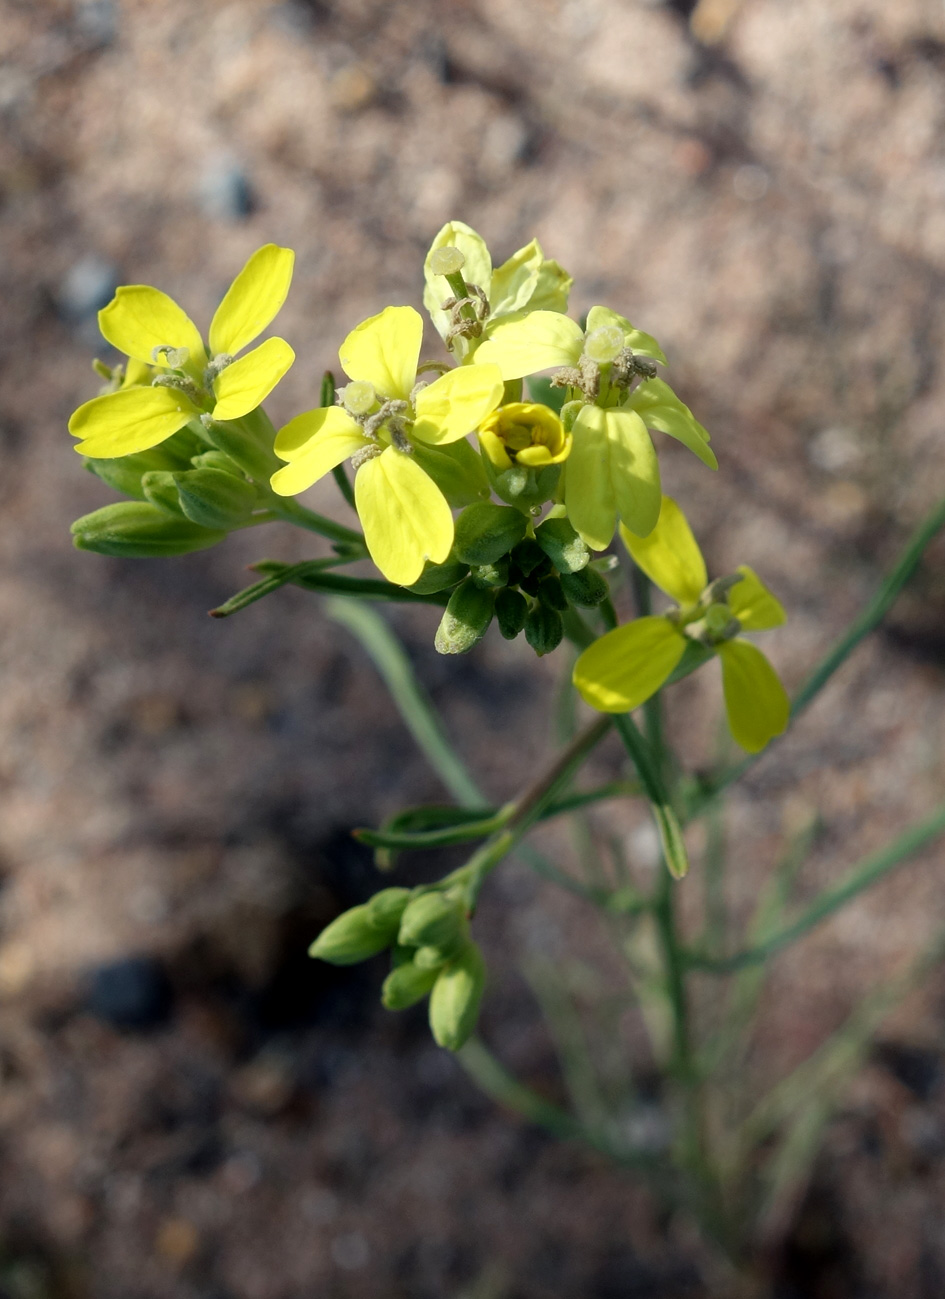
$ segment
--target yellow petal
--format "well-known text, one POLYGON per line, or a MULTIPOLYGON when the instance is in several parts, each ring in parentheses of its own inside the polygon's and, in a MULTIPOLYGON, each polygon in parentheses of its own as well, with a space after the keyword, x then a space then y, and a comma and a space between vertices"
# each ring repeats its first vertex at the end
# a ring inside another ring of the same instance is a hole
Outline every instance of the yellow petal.
POLYGON ((499 365, 504 381, 520 378, 549 368, 576 365, 583 347, 583 332, 576 322, 558 312, 542 310, 516 314, 507 318, 498 319, 487 331, 487 337, 474 354, 475 364, 491 363, 499 365))
POLYGON ((734 616, 738 618, 745 631, 763 631, 782 625, 786 622, 786 614, 782 605, 761 581, 750 567, 742 565, 737 570, 743 579, 729 591, 729 605, 734 616))
POLYGON ((453 442, 472 432, 501 402, 504 392, 502 376, 497 366, 477 365, 457 368, 447 372, 419 392, 416 401, 417 418, 412 434, 422 441, 433 445, 453 442))
POLYGON ((519 311, 527 305, 535 290, 543 261, 542 248, 534 238, 529 244, 519 250, 493 272, 488 296, 492 316, 519 311))
POLYGON ((152 372, 152 367, 134 358, 129 358, 122 381, 121 388, 151 384, 152 372))
POLYGON ((607 307, 593 306, 588 314, 586 328, 588 334, 603 327, 617 327, 623 332, 626 346, 630 347, 633 351, 660 362, 666 365, 666 358, 655 338, 637 329, 624 317, 607 307))
POLYGON ((636 564, 657 586, 681 605, 693 604, 699 599, 708 582, 707 571, 703 557, 683 512, 673 498, 662 496, 662 506, 656 527, 645 537, 635 536, 622 525, 620 530, 622 539, 636 564))
POLYGON ((718 465, 716 458, 709 446, 709 438, 705 429, 695 419, 691 412, 664 381, 654 378, 643 382, 629 397, 626 405, 639 413, 648 427, 662 432, 679 440, 711 469, 717 469, 718 465))
POLYGON ((638 619, 605 634, 580 655, 574 667, 573 682, 586 702, 600 711, 616 713, 630 711, 649 699, 670 676, 686 648, 685 638, 664 617, 653 616, 638 619))
POLYGON ((74 447, 77 452, 91 458, 116 458, 146 450, 160 444, 200 413, 179 390, 166 387, 141 387, 128 388, 90 400, 76 410, 69 421, 69 432, 82 440, 74 447))
POLYGON ((493 466, 502 471, 511 468, 513 463, 507 452, 505 445, 502 441, 492 430, 487 428, 478 430, 478 436, 480 447, 493 466))
POLYGON ((761 751, 772 738, 786 730, 790 714, 790 702, 777 674, 763 653, 746 641, 738 638, 718 646, 718 652, 722 665, 724 694, 729 725, 735 740, 751 754, 761 751))
POLYGON ((370 443, 357 426, 338 406, 306 412, 296 417, 280 430, 275 441, 275 453, 290 463, 271 476, 271 487, 278 495, 289 496, 302 492, 335 467, 370 443))
POLYGON ((383 397, 407 400, 414 384, 422 339, 423 319, 413 307, 388 307, 388 308, 358 325, 345 339, 339 351, 340 364, 349 378, 370 383, 383 397))
POLYGON ((565 504, 571 524, 590 548, 597 550, 606 549, 613 537, 617 519, 616 500, 611 478, 605 412, 596 406, 583 406, 573 427, 573 444, 565 469, 565 504))
POLYGON ((195 325, 173 299, 153 287, 141 285, 119 286, 113 299, 98 315, 99 326, 102 334, 113 346, 130 357, 148 364, 154 364, 154 349, 163 346, 188 349, 189 357, 186 369, 194 375, 201 375, 207 360, 203 343, 195 325))
POLYGON ((257 337, 273 320, 285 301, 292 279, 295 256, 293 250, 269 243, 254 252, 231 284, 212 320, 209 333, 209 344, 213 355, 238 353, 257 337))
POLYGON ((220 420, 237 419, 255 409, 274 388, 291 366, 295 358, 294 350, 282 338, 271 338, 225 368, 213 383, 216 402, 213 413, 214 418, 220 420))
POLYGON ((418 580, 426 560, 440 564, 447 558, 453 541, 453 517, 442 492, 410 456, 391 447, 359 467, 355 480, 355 499, 369 551, 374 562, 388 580, 400 585, 408 585, 418 580))
POLYGON ((650 437, 643 422, 634 411, 612 410, 605 411, 610 463, 610 473, 618 514, 631 532, 639 536, 647 536, 655 526, 659 517, 661 502, 660 473, 658 459, 650 437))
POLYGON ((532 310, 547 310, 563 313, 567 310, 569 294, 574 279, 553 259, 545 259, 541 266, 536 284, 527 305, 532 310))
POLYGON ((444 275, 434 275, 430 268, 430 255, 442 247, 455 246, 464 254, 465 262, 462 273, 467 284, 478 284, 488 295, 492 273, 491 257, 484 241, 470 226, 458 221, 452 221, 445 224, 434 239, 424 263, 425 286, 423 296, 423 303, 441 337, 445 338, 450 326, 450 313, 443 310, 442 303, 454 295, 444 275))

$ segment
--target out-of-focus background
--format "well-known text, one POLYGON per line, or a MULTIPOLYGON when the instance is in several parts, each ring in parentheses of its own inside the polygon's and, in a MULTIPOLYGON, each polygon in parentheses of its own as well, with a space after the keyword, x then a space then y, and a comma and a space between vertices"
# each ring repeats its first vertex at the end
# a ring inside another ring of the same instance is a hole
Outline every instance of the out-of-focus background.
MULTIPOLYGON (((428 1039, 421 1010, 395 1018, 377 1009, 378 970, 316 968, 304 950, 322 923, 378 886, 372 863, 347 834, 411 802, 443 798, 361 651, 310 595, 288 589, 225 623, 205 613, 245 582, 248 561, 317 554, 318 540, 273 526, 186 560, 120 562, 72 551, 68 522, 113 498, 71 453, 67 414, 94 391, 95 313, 121 281, 159 284, 204 323, 244 257, 269 239, 297 249, 296 281, 279 325, 300 358, 270 403, 276 421, 309 406, 346 330, 387 303, 419 303, 421 257, 440 224, 454 216, 478 228, 500 260, 533 236, 575 276, 574 308, 609 303, 662 340, 677 389, 713 433, 721 470, 713 478, 675 443, 660 446, 667 488, 683 497, 716 573, 749 561, 788 605, 790 625, 765 643, 791 688, 857 609, 917 519, 945 490, 945 20, 939 0, 264 0, 0 0, 0 521, 0 1293, 7 1299, 400 1299, 659 1299, 715 1293, 700 1244, 679 1222, 661 1220, 633 1180, 495 1110, 428 1039)), ((945 546, 937 545, 891 617, 796 728, 736 790, 729 819, 735 909, 748 909, 787 834, 817 814, 824 825, 800 889, 808 893, 935 804, 945 786, 945 546)), ((829 1133, 806 1194, 790 1213, 777 1263, 782 1295, 931 1299, 945 1293, 945 978, 937 976, 893 1018, 829 1133)), ((945 864, 939 847, 778 962, 750 1067, 760 1086, 809 1053, 865 990, 900 966, 941 916, 945 864)), ((390 614, 490 798, 506 799, 552 747, 544 706, 562 665, 490 636, 467 660, 440 660, 432 650, 435 610, 390 614)), ((515 865, 494 879, 477 925, 493 969, 483 1031, 505 1061, 547 1092, 558 1086, 548 1037, 518 965, 571 954, 592 968, 604 935, 585 911, 515 865)), ((719 742, 719 685, 710 668, 672 693, 671 730, 693 767, 709 761, 719 742)), ((632 805, 596 814, 641 873, 653 869, 653 843, 632 805)), ((604 746, 592 769, 603 779, 620 772, 619 750, 604 746)), ((542 845, 573 865, 571 841, 549 830, 542 845)), ((311 500, 344 519, 328 485, 311 500)))

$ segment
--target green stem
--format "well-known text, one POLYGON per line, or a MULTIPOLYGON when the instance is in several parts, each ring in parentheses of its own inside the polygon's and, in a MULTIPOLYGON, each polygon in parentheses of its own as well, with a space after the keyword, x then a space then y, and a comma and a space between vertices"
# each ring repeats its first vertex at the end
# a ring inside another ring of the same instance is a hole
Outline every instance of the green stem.
MULTIPOLYGON (((288 565, 278 561, 260 560, 250 566, 253 571, 273 576, 282 575, 287 569, 296 568, 300 570, 286 580, 304 589, 330 595, 341 595, 376 601, 423 604, 444 608, 448 600, 448 592, 442 592, 420 595, 406 588, 378 579, 351 577, 347 575, 323 572, 311 564, 304 566, 288 565)), ((344 562, 354 562, 356 557, 346 556, 344 562)))
POLYGON ((612 720, 635 766, 658 829, 663 854, 670 873, 676 880, 684 877, 688 870, 688 858, 679 822, 670 800, 660 769, 651 749, 629 714, 618 714, 612 720))
POLYGON ((797 919, 774 933, 763 942, 726 957, 718 958, 700 952, 686 952, 685 961, 691 967, 717 974, 729 974, 745 967, 763 962, 801 937, 892 871, 931 840, 945 832, 945 803, 925 820, 907 830, 889 845, 868 857, 850 871, 840 883, 823 891, 797 919))
POLYGON ((364 549, 364 539, 361 533, 337 523, 301 505, 292 498, 274 496, 268 503, 273 512, 286 521, 334 541, 357 545, 364 549))

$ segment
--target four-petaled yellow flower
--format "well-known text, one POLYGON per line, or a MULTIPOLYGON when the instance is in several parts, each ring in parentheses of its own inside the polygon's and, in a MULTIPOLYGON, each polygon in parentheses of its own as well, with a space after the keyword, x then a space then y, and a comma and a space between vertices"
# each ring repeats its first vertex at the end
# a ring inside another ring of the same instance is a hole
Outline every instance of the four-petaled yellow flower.
POLYGON ((232 359, 270 324, 285 301, 292 278, 294 252, 270 243, 255 251, 231 285, 211 321, 207 349, 194 323, 169 296, 147 285, 120 286, 111 302, 99 314, 100 330, 107 341, 130 358, 126 379, 134 373, 139 380, 83 404, 70 418, 69 431, 81 439, 75 449, 84 456, 114 458, 146 450, 164 441, 190 421, 207 412, 216 420, 235 420, 257 408, 295 361, 293 349, 281 338, 272 337, 238 359, 232 359), (149 386, 145 367, 150 367, 154 375, 149 386))
POLYGON ((663 497, 659 523, 647 538, 637 538, 622 527, 621 534, 636 564, 679 605, 665 615, 642 617, 605 634, 582 653, 575 664, 573 682, 587 703, 600 711, 618 713, 633 710, 653 695, 669 679, 689 644, 696 643, 710 648, 720 657, 727 717, 735 740, 750 753, 758 752, 787 726, 791 705, 776 672, 761 651, 738 635, 742 631, 763 631, 783 624, 787 618, 781 605, 750 568, 742 565, 734 576, 708 585, 704 559, 681 509, 670 497, 663 497))
POLYGON ((633 357, 665 364, 665 357, 655 339, 632 326, 628 320, 607 308, 595 305, 588 315, 586 332, 572 319, 554 311, 526 311, 497 322, 474 356, 474 363, 498 364, 505 381, 524 377, 553 367, 573 371, 574 384, 593 385, 572 423, 574 443, 565 474, 565 505, 573 526, 592 549, 604 550, 612 541, 618 517, 634 535, 647 536, 659 517, 661 494, 659 463, 648 429, 655 429, 679 440, 712 469, 718 468, 707 433, 665 382, 647 374, 655 365, 633 372, 633 357), (629 383, 639 377, 640 385, 628 393, 629 383))
POLYGON ((274 451, 288 464, 271 478, 272 490, 283 496, 297 495, 351 456, 356 460, 355 499, 370 555, 389 581, 408 586, 420 576, 426 559, 437 564, 447 559, 454 537, 453 517, 445 496, 412 455, 413 443, 437 447, 460 441, 477 428, 502 400, 504 386, 497 366, 460 367, 449 371, 425 386, 418 385, 417 372, 423 329, 422 317, 412 307, 391 307, 359 324, 346 338, 339 351, 340 364, 352 382, 340 395, 345 405, 309 410, 290 421, 277 434, 274 451))

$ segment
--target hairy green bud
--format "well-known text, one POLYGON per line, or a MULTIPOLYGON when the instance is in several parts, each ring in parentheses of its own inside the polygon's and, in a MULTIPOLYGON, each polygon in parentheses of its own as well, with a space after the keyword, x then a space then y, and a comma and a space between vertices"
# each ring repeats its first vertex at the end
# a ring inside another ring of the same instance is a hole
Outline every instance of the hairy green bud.
POLYGON ((472 578, 467 577, 452 593, 437 630, 434 643, 437 651, 442 654, 460 654, 470 651, 486 633, 493 617, 494 593, 477 585, 472 578))
POLYGON ((153 470, 142 475, 141 484, 145 499, 153 505, 170 514, 184 518, 174 472, 163 470, 153 470))
POLYGON ((452 943, 463 930, 465 923, 465 917, 459 901, 439 892, 424 893, 410 901, 403 914, 398 937, 399 944, 416 947, 445 947, 452 943))
POLYGON ((477 566, 471 570, 471 577, 475 584, 484 589, 495 589, 505 587, 508 581, 509 573, 509 562, 503 558, 492 564, 477 566))
POLYGON ((419 579, 406 588, 418 594, 429 594, 449 589, 461 581, 468 571, 468 567, 454 560, 448 560, 442 564, 435 564, 427 563, 419 579))
POLYGON ((580 607, 596 607, 609 595, 609 588, 604 578, 593 568, 589 566, 577 573, 562 574, 560 580, 563 591, 571 603, 580 607))
POLYGON ((501 635, 508 640, 514 640, 524 628, 528 612, 528 602, 520 592, 507 588, 497 593, 495 601, 495 615, 501 635))
POLYGON ((243 472, 232 458, 220 451, 211 450, 192 457, 191 466, 196 469, 212 469, 227 473, 241 479, 244 477, 243 472))
POLYGON ((374 894, 366 905, 369 924, 380 931, 389 933, 391 941, 396 938, 404 911, 410 899, 410 890, 402 887, 391 887, 374 894))
POLYGON ((555 575, 551 575, 541 580, 538 591, 538 599, 552 609, 563 613, 568 607, 568 601, 559 578, 555 575))
POLYGON ((551 652, 559 645, 563 637, 563 625, 560 613, 539 601, 529 613, 525 625, 525 634, 527 642, 539 657, 551 652))
POLYGON ((243 478, 216 468, 194 470, 174 475, 183 512, 192 521, 206 527, 227 529, 237 527, 248 520, 257 503, 256 489, 243 478))
POLYGON ((404 963, 393 969, 384 982, 381 994, 382 1005, 389 1010, 395 1011, 408 1008, 423 999, 431 990, 437 979, 438 973, 436 969, 424 969, 413 963, 404 963))
POLYGON ((343 913, 327 926, 309 948, 309 955, 335 965, 349 965, 359 963, 387 948, 391 941, 391 935, 372 924, 367 904, 362 904, 343 913))
POLYGON ((527 526, 527 518, 518 510, 508 506, 499 506, 489 502, 482 502, 468 506, 456 520, 454 553, 458 559, 471 565, 484 565, 493 563, 504 556, 524 537, 527 526))
POLYGON ((475 1029, 485 985, 485 963, 478 947, 470 942, 456 958, 439 973, 430 996, 429 1020, 433 1037, 439 1046, 456 1052, 463 1046, 475 1029))
POLYGON ((75 548, 101 554, 129 558, 175 556, 209 548, 225 538, 226 532, 207 529, 181 517, 170 516, 166 511, 150 503, 131 501, 106 506, 77 520, 71 527, 75 548))
POLYGON ((583 570, 589 562, 590 554, 587 546, 566 518, 548 518, 534 530, 536 542, 561 574, 570 574, 583 570))

